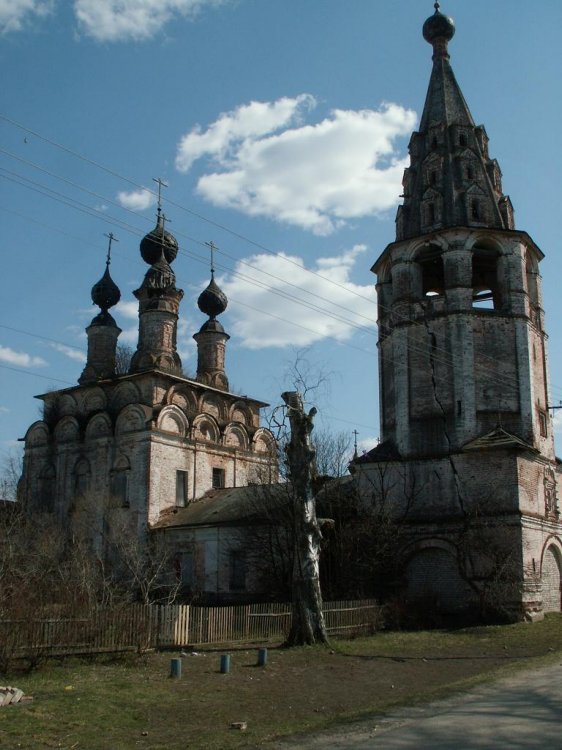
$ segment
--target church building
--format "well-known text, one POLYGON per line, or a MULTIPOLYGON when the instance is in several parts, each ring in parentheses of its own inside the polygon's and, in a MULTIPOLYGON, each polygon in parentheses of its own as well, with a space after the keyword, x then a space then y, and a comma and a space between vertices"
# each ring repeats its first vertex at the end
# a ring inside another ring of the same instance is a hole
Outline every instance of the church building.
MULTIPOLYGON (((260 409, 267 405, 256 399, 231 393, 225 369, 225 349, 229 337, 217 318, 227 307, 227 298, 215 282, 213 268, 209 285, 199 296, 198 307, 208 317, 195 337, 198 353, 196 378, 185 377, 176 345, 178 313, 183 291, 177 287, 172 264, 178 253, 178 242, 165 228, 165 220, 159 204, 156 227, 140 241, 140 255, 149 267, 139 288, 134 293, 139 302, 139 326, 138 345, 126 374, 116 374, 116 350, 120 330, 109 310, 119 302, 120 293, 110 274, 111 234, 105 274, 92 288, 92 300, 100 309, 86 330, 88 341, 87 362, 76 386, 42 394, 43 418, 30 427, 25 437, 24 469, 19 493, 29 509, 53 514, 63 527, 72 529, 79 520, 85 524, 89 543, 103 560, 111 523, 142 542, 162 518, 213 492, 278 481, 276 446, 272 433, 260 426, 260 409)), ((208 561, 218 562, 216 551, 201 543, 198 556, 201 577, 208 576, 208 561)))
POLYGON ((403 201, 396 216, 396 239, 382 253, 371 270, 377 275, 381 443, 351 465, 363 493, 389 501, 396 519, 406 526, 409 542, 402 555, 409 598, 424 598, 445 612, 483 605, 513 617, 538 618, 545 612, 561 610, 562 526, 560 516, 560 465, 554 451, 545 326, 539 265, 544 255, 527 232, 515 228, 512 202, 503 192, 500 165, 490 154, 486 129, 474 121, 451 67, 448 48, 456 28, 435 2, 435 13, 424 23, 423 36, 433 49, 433 67, 420 125, 409 142, 410 165, 403 176, 403 201))

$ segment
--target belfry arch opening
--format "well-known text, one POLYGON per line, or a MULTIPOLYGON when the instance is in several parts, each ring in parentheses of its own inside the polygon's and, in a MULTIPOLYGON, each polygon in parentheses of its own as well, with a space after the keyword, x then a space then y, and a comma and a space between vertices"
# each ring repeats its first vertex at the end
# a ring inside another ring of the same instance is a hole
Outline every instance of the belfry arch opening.
POLYGON ((478 246, 473 249, 472 262, 472 272, 473 308, 480 309, 497 310, 501 308, 502 304, 502 298, 500 286, 498 278, 498 264, 499 254, 495 249, 478 246))
POLYGON ((445 292, 445 285, 444 268, 441 248, 434 245, 429 245, 420 251, 416 259, 421 271, 421 277, 422 295, 424 299, 439 296, 443 296, 445 292))

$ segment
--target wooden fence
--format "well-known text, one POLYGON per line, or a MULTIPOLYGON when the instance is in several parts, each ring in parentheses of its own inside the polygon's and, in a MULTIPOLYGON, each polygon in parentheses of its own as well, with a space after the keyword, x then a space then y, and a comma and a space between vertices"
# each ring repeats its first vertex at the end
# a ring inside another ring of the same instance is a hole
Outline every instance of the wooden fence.
MULTIPOLYGON (((145 651, 152 648, 181 647, 234 642, 264 641, 284 638, 288 633, 291 617, 291 609, 289 604, 267 603, 249 605, 204 607, 188 605, 155 606, 134 605, 115 610, 99 610, 83 618, 55 618, 31 620, 0 620, 0 649, 9 650, 13 655, 30 653, 50 655, 115 652, 129 650, 145 651)), ((378 607, 374 600, 324 602, 324 615, 329 634, 362 633, 372 632, 376 624, 378 607)))

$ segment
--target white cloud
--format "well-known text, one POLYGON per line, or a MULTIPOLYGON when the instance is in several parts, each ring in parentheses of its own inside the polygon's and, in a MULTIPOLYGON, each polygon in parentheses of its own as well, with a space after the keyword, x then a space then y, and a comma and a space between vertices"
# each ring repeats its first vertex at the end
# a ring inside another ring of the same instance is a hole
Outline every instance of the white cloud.
POLYGON ((552 420, 554 433, 559 436, 562 435, 562 410, 558 409, 554 411, 552 420))
POLYGON ((86 354, 82 351, 76 348, 70 346, 55 342, 49 342, 49 346, 53 349, 63 354, 67 357, 75 361, 83 363, 87 360, 86 354))
POLYGON ((54 0, 0 0, 0 33, 8 33, 22 30, 26 24, 35 17, 44 17, 51 13, 54 7, 54 0))
POLYGON ((139 302, 132 300, 120 300, 118 304, 116 305, 115 310, 116 313, 128 319, 138 320, 139 306, 139 302))
POLYGON ((19 352, 7 347, 0 345, 0 361, 12 365, 26 367, 36 367, 48 364, 42 358, 30 355, 24 352, 19 352))
POLYGON ((350 281, 350 274, 358 255, 366 250, 365 246, 361 245, 339 256, 319 259, 311 269, 314 273, 309 273, 301 257, 284 255, 255 255, 237 264, 234 275, 219 280, 220 285, 231 301, 229 308, 229 324, 231 332, 241 338, 244 346, 253 349, 268 347, 307 346, 328 337, 344 341, 349 339, 358 325, 375 331, 376 309, 374 287, 357 285, 350 281), (299 304, 283 295, 294 295, 316 309, 299 304), (257 285, 256 281, 274 289, 278 294, 272 294, 270 290, 257 285))
POLYGON ((0 414, 5 414, 10 413, 10 409, 4 406, 0 406, 0 414))
POLYGON ((74 0, 74 11, 81 31, 99 41, 123 41, 130 40, 141 41, 151 38, 176 16, 181 16, 192 19, 204 8, 221 5, 226 0, 74 0))
POLYGON ((215 205, 236 209, 251 216, 265 216, 309 230, 319 235, 327 235, 350 219, 384 212, 396 205, 401 191, 401 179, 408 160, 397 152, 395 140, 412 132, 416 122, 416 113, 395 104, 383 104, 379 110, 334 110, 323 120, 314 124, 303 124, 302 119, 316 103, 312 96, 304 94, 293 99, 283 98, 273 102, 252 102, 221 116, 204 131, 198 125, 181 139, 176 156, 176 168, 186 172, 197 158, 208 157, 210 171, 198 178, 197 191, 215 205))
POLYGON ((143 188, 136 191, 126 192, 119 192, 117 196, 117 201, 124 207, 133 210, 144 210, 156 203, 156 197, 152 192, 145 188, 143 188))

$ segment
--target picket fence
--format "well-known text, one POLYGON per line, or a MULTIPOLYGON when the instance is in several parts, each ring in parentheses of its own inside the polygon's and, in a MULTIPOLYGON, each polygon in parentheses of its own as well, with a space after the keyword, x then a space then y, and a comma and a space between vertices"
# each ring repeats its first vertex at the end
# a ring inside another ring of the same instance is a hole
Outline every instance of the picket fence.
MULTIPOLYGON (((134 605, 115 610, 97 610, 86 617, 74 618, 56 618, 29 620, 0 620, 0 644, 14 655, 30 653, 52 655, 116 652, 130 650, 145 651, 150 649, 195 646, 211 644, 262 641, 284 638, 288 634, 291 618, 291 605, 275 603, 260 603, 247 605, 210 607, 187 605, 134 605)), ((376 625, 378 606, 374 600, 324 602, 323 610, 327 629, 330 634, 361 633, 371 632, 376 625)))

